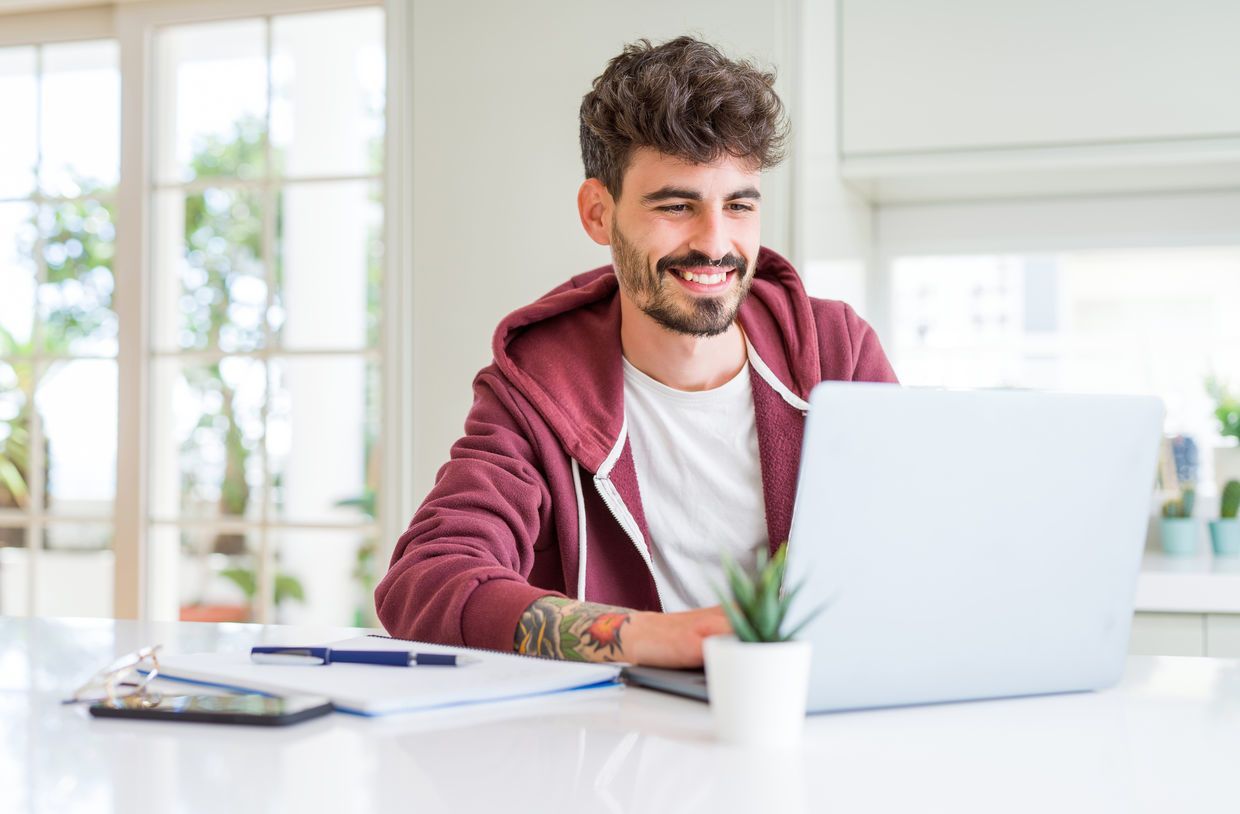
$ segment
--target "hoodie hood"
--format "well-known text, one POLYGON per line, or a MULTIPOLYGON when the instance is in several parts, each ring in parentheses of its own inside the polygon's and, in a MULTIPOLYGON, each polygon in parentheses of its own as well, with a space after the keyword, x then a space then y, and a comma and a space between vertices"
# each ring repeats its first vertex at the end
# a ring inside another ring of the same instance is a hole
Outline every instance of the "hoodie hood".
MULTIPOLYGON (((535 408, 560 441, 566 452, 589 471, 597 473, 616 445, 624 427, 619 288, 613 266, 608 265, 577 276, 502 320, 493 337, 492 347, 495 365, 535 408)), ((755 355, 794 396, 805 400, 819 378, 819 350, 810 301, 795 270, 785 258, 763 247, 757 258, 755 278, 737 316, 755 355)))

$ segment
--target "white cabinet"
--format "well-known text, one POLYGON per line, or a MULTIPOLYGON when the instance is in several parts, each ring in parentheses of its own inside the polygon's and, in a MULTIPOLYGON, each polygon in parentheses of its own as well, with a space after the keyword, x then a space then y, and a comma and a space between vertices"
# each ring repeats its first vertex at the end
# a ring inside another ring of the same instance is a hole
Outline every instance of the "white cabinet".
POLYGON ((843 0, 841 45, 843 150, 845 154, 908 152, 1240 136, 1240 4, 1231 0, 1158 0, 1136 4, 1128 0, 917 0, 843 0))
POLYGON ((1206 656, 1206 639, 1204 614, 1156 613, 1136 613, 1133 621, 1129 651, 1133 655, 1194 656, 1206 656))
POLYGON ((1240 615, 1232 614, 1206 614, 1205 619, 1205 633, 1206 655, 1221 658, 1240 658, 1240 615))
POLYGON ((1206 656, 1218 658, 1240 658, 1240 614, 1160 613, 1139 612, 1134 615, 1129 651, 1133 655, 1192 656, 1206 656))
POLYGON ((1194 558, 1170 557, 1151 551, 1145 554, 1137 586, 1134 617, 1129 650, 1132 655, 1205 656, 1221 658, 1240 658, 1240 560, 1233 557, 1213 557, 1207 551, 1194 558))
POLYGON ((1020 192, 1023 184, 1029 193, 1211 188, 1236 182, 1227 170, 1240 156, 1240 3, 1233 0, 965 0, 840 0, 840 127, 843 176, 879 202, 1020 192), (987 187, 986 177, 1001 176, 1002 183, 987 187))

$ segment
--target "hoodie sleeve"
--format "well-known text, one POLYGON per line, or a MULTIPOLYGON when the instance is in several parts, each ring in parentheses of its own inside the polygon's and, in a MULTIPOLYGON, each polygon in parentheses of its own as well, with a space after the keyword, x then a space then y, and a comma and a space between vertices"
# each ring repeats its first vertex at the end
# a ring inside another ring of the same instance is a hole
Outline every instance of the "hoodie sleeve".
POLYGON ((863 319, 847 304, 843 304, 844 319, 850 339, 852 358, 852 373, 851 380, 856 381, 888 383, 899 383, 896 375, 881 346, 878 336, 871 326, 863 319))
POLYGON ((836 300, 809 298, 812 308, 818 336, 818 357, 821 368, 819 380, 899 383, 895 373, 882 348, 877 335, 871 326, 846 303, 836 300))
POLYGON ((503 381, 488 367, 474 381, 474 402, 466 420, 465 435, 453 445, 449 462, 438 472, 436 483, 396 545, 388 571, 375 590, 377 614, 387 632, 397 637, 511 652, 518 620, 529 604, 539 597, 559 594, 530 585, 527 580, 533 566, 535 544, 541 530, 550 526, 550 491, 539 468, 523 419, 503 381))

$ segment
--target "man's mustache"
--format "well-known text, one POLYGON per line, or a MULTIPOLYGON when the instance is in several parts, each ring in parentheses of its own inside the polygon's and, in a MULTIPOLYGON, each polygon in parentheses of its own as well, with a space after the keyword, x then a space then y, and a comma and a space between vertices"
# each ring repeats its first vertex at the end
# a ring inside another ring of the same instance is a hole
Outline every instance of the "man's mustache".
POLYGON ((656 271, 661 274, 671 267, 684 267, 705 266, 728 269, 732 269, 743 272, 748 266, 746 259, 738 255, 730 253, 717 260, 713 260, 701 252, 691 252, 680 256, 666 256, 657 261, 656 271))

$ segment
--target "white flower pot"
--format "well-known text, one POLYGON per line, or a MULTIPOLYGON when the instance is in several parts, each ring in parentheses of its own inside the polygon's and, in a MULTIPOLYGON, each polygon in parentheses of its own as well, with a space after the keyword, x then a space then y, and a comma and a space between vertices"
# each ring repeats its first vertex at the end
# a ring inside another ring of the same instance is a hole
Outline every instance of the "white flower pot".
POLYGON ((811 643, 803 641, 772 643, 751 643, 739 641, 735 636, 714 636, 704 642, 705 667, 711 708, 717 736, 725 742, 750 747, 783 747, 797 744, 802 733, 806 711, 811 660, 811 643))

